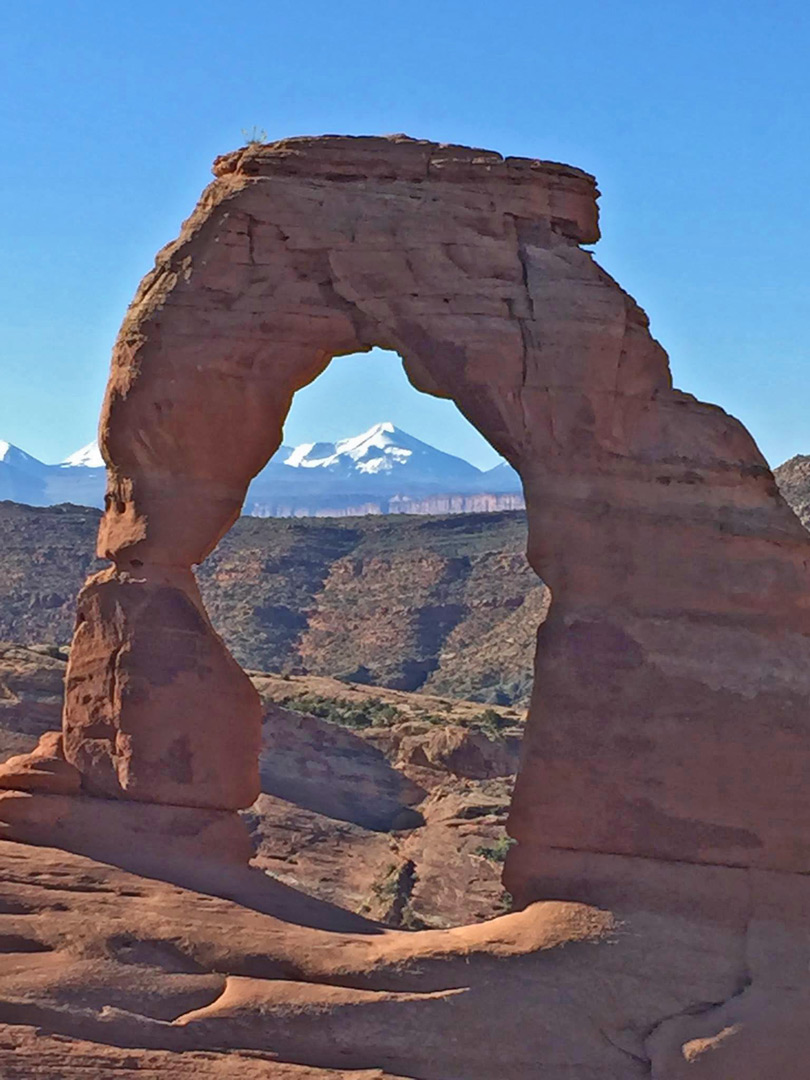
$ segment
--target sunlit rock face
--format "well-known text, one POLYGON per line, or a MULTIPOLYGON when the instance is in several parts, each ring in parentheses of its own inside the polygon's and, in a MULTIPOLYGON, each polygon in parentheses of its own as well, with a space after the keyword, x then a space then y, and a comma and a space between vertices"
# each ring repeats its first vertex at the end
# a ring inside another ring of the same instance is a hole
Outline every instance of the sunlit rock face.
MULTIPOLYGON (((172 804, 172 822, 200 807, 221 845, 237 850, 230 813, 256 797, 259 699, 209 624, 191 572, 234 522, 251 479, 276 451, 293 393, 320 374, 333 356, 381 346, 398 352, 415 387, 450 399, 522 476, 529 524, 528 559, 553 592, 552 608, 539 634, 534 697, 509 824, 514 839, 503 880, 523 911, 479 927, 394 938, 274 896, 280 920, 221 960, 222 925, 210 926, 197 950, 215 972, 234 972, 216 1001, 178 1016, 149 1046, 255 1048, 307 1065, 389 1068, 399 1075, 492 1079, 638 1077, 762 1080, 762 1045, 780 1075, 800 1078, 806 1070, 807 882, 810 871, 810 542, 746 430, 722 410, 672 388, 667 359, 638 307, 581 246, 598 240, 595 181, 575 168, 397 137, 291 139, 226 155, 177 241, 162 250, 129 310, 116 345, 100 433, 110 478, 98 552, 112 564, 80 596, 64 713, 64 757, 87 792, 109 799, 172 804)), ((13 837, 46 842, 51 828, 68 837, 70 795, 4 794, 13 837)), ((202 824, 188 828, 185 862, 204 845, 202 824)), ((171 831, 161 817, 155 831, 161 847, 171 831)), ((69 860, 58 872, 75 876, 81 866, 69 860)), ((125 847, 143 844, 131 828, 125 847)))

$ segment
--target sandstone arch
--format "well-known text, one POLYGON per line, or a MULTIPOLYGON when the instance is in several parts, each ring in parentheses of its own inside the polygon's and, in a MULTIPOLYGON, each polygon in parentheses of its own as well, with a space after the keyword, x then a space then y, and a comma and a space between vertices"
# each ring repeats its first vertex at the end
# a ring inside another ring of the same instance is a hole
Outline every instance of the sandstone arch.
POLYGON ((83 591, 67 686, 63 743, 89 794, 226 810, 249 805, 257 792, 258 701, 207 621, 191 571, 236 519, 248 482, 277 447, 291 397, 336 355, 380 346, 398 351, 416 388, 448 397, 522 474, 529 509, 529 561, 553 589, 555 601, 538 649, 535 695, 510 827, 518 842, 507 868, 507 884, 520 901, 566 886, 561 853, 590 852, 808 872, 810 625, 807 535, 779 496, 767 465, 742 425, 722 412, 672 388, 666 354, 650 335, 645 314, 581 246, 598 240, 595 180, 576 168, 398 137, 303 139, 250 147, 216 160, 214 182, 138 290, 116 343, 101 429, 110 485, 98 550, 114 564, 83 591))

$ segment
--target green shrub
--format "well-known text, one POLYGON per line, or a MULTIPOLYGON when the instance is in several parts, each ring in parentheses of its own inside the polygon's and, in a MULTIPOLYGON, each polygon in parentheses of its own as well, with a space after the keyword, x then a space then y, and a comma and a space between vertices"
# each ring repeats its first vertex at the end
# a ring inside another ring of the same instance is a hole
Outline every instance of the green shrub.
POLYGON ((474 717, 471 723, 472 727, 482 732, 489 738, 494 740, 507 728, 514 725, 514 721, 491 708, 487 708, 481 713, 474 717))
POLYGON ((281 699, 280 704, 296 711, 313 715, 328 722, 355 729, 384 726, 389 726, 405 718, 404 714, 394 706, 375 698, 370 698, 360 702, 354 702, 338 698, 331 698, 315 693, 305 693, 297 696, 291 695, 281 699))
POLYGON ((485 858, 494 863, 503 864, 510 849, 514 845, 515 841, 506 835, 488 845, 481 845, 474 849, 474 854, 485 858))
POLYGON ((242 134, 245 139, 247 145, 260 145, 266 143, 268 140, 267 132, 263 129, 261 129, 254 125, 251 129, 242 129, 242 134))
POLYGON ((504 890, 501 895, 496 905, 496 912, 499 914, 506 914, 512 912, 514 903, 512 895, 508 891, 504 890))

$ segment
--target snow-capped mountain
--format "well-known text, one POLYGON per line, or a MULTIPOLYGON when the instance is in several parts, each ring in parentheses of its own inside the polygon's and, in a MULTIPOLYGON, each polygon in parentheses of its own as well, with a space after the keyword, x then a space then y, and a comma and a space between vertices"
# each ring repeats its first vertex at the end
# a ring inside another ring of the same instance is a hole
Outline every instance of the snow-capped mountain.
POLYGON ((58 464, 48 465, 8 442, 0 440, 0 498, 31 505, 44 506, 70 502, 79 505, 102 506, 106 482, 105 467, 96 443, 90 444, 58 464))
POLYGON ((93 441, 67 457, 60 464, 61 468, 78 466, 92 468, 105 468, 105 463, 103 458, 97 441, 93 441))
MULTIPOLYGON (((283 456, 283 464, 298 469, 323 469, 333 475, 337 474, 367 478, 393 475, 398 483, 406 476, 425 482, 439 481, 443 483, 452 477, 461 481, 468 481, 480 477, 481 471, 461 458, 440 451, 397 428, 390 422, 381 422, 362 434, 339 440, 335 443, 302 443, 283 456)), ((279 459, 281 451, 274 455, 274 462, 279 459)))
POLYGON ((8 467, 16 468, 24 471, 37 472, 48 467, 24 451, 6 441, 0 440, 0 461, 8 467))
POLYGON ((44 476, 47 470, 47 466, 7 441, 0 440, 0 498, 37 505, 43 505, 45 485, 44 476))
MULTIPOLYGON (((522 490, 519 478, 506 462, 484 472, 458 456, 441 451, 397 428, 391 422, 381 422, 361 434, 331 442, 308 442, 293 446, 283 445, 251 483, 243 511, 248 514, 267 516, 299 516, 358 513, 416 512, 449 512, 453 510, 498 509, 522 505, 522 490)), ((0 498, 36 505, 52 505, 65 502, 102 507, 106 480, 105 466, 96 442, 88 444, 55 465, 46 465, 8 443, 0 441, 0 498)))
POLYGON ((438 449, 408 434, 389 422, 381 422, 361 434, 332 442, 304 443, 294 447, 282 446, 251 484, 245 504, 245 513, 263 516, 340 516, 352 514, 406 512, 433 513, 522 507, 522 487, 518 476, 505 462, 492 477, 461 458, 438 449))

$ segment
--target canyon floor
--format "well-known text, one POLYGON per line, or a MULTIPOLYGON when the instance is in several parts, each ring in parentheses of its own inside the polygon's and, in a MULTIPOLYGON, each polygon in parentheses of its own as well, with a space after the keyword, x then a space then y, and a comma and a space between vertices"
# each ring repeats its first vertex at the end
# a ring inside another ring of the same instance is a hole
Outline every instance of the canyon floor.
MULTIPOLYGON (((443 927, 483 920, 509 909, 499 876, 508 846, 504 825, 518 759, 524 714, 522 710, 351 684, 323 677, 270 675, 254 672, 250 675, 264 702, 265 712, 261 765, 262 795, 244 816, 256 848, 255 865, 295 889, 395 927, 443 927)), ((32 749, 42 732, 58 729, 67 652, 50 646, 29 647, 0 643, 0 760, 32 749)))

